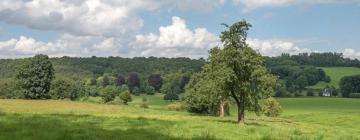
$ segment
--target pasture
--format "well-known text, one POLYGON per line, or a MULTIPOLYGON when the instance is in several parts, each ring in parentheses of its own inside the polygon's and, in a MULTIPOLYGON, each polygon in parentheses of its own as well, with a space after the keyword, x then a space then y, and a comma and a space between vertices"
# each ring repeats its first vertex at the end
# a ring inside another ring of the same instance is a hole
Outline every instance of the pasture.
POLYGON ((282 98, 278 99, 282 106, 284 111, 282 115, 278 118, 260 117, 255 116, 254 113, 247 113, 247 120, 245 126, 240 126, 235 123, 236 116, 234 111, 230 117, 221 118, 209 116, 204 116, 187 113, 186 111, 168 111, 166 105, 170 103, 162 99, 161 95, 149 96, 136 96, 129 106, 121 105, 107 105, 103 104, 79 102, 55 100, 0 100, 0 139, 38 139, 124 139, 138 140, 151 139, 162 140, 173 139, 177 140, 204 139, 232 139, 236 140, 241 139, 314 139, 318 140, 325 139, 334 139, 341 140, 360 139, 360 99, 335 98, 282 98), (148 109, 140 108, 139 106, 143 97, 147 97, 149 105, 148 109))
POLYGON ((333 86, 338 89, 339 88, 339 84, 341 79, 342 78, 346 76, 360 75, 360 68, 350 67, 320 67, 325 71, 326 75, 330 76, 331 80, 331 82, 330 83, 320 82, 314 86, 311 86, 311 88, 318 89, 322 89, 326 87, 326 85, 333 86))

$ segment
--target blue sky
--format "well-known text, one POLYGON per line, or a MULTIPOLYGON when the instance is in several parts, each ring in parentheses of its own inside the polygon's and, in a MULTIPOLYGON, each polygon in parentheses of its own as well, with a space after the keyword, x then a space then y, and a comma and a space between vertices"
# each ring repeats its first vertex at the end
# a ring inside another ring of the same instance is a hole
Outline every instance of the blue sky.
POLYGON ((27 1, 17 0, 3 0, 0 4, 0 58, 28 57, 38 53, 43 53, 53 56, 90 56, 94 55, 101 56, 120 56, 124 57, 149 56, 178 57, 182 56, 196 58, 207 56, 207 49, 220 44, 218 37, 224 28, 221 23, 231 24, 242 19, 249 21, 253 26, 249 32, 249 38, 248 43, 255 49, 264 55, 271 56, 276 56, 282 53, 288 53, 295 54, 303 52, 328 51, 344 53, 346 57, 360 59, 360 10, 360 1, 356 0, 341 1, 329 0, 319 0, 315 1, 305 0, 260 0, 256 1, 246 0, 202 0, 196 1, 186 0, 182 1, 168 0, 125 0, 121 2, 114 0, 80 0, 76 1, 64 0, 31 0, 27 1))

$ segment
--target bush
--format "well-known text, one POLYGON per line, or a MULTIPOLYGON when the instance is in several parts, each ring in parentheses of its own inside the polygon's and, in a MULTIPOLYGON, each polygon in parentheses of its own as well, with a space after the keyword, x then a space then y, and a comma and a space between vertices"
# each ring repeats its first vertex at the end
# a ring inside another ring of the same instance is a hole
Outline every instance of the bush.
POLYGON ((65 99, 67 98, 73 100, 77 99, 77 87, 76 89, 75 85, 74 81, 73 81, 69 79, 56 79, 51 83, 50 96, 53 99, 65 99))
POLYGON ((315 96, 315 92, 313 90, 309 89, 309 91, 308 89, 306 95, 309 96, 315 96))
POLYGON ((126 106, 127 104, 127 103, 132 101, 132 99, 131 95, 129 91, 126 91, 122 93, 121 92, 120 99, 126 106))
POLYGON ((140 107, 143 108, 149 108, 148 104, 146 102, 142 102, 144 103, 140 104, 140 107))
POLYGON ((348 76, 344 77, 341 79, 339 84, 341 92, 344 97, 350 97, 350 94, 353 93, 360 93, 360 75, 355 75, 357 76, 348 76))
POLYGON ((179 102, 177 102, 167 105, 167 109, 171 111, 180 111, 185 109, 184 105, 179 102))
POLYGON ((164 96, 164 100, 168 100, 172 101, 175 100, 179 100, 179 96, 178 95, 173 93, 168 93, 170 94, 167 94, 164 96))
POLYGON ((114 86, 108 86, 106 87, 101 89, 100 91, 100 95, 103 99, 105 103, 109 102, 114 100, 117 95, 119 94, 119 90, 114 86))
POLYGON ((141 92, 140 88, 138 87, 134 87, 133 92, 132 90, 133 95, 138 96, 140 96, 141 92))
POLYGON ((353 93, 349 94, 349 97, 352 98, 360 98, 360 93, 353 93))
POLYGON ((145 97, 142 98, 142 103, 140 105, 141 108, 149 108, 148 104, 147 103, 147 98, 145 97))
POLYGON ((155 93, 156 92, 154 87, 150 86, 146 86, 146 87, 145 91, 147 95, 154 95, 155 93))
POLYGON ((331 78, 328 76, 326 76, 324 80, 326 83, 330 83, 331 82, 331 78))
POLYGON ((275 117, 279 116, 282 112, 282 108, 280 104, 277 102, 275 98, 271 97, 269 98, 268 98, 265 102, 262 107, 262 111, 266 116, 271 117, 275 117))

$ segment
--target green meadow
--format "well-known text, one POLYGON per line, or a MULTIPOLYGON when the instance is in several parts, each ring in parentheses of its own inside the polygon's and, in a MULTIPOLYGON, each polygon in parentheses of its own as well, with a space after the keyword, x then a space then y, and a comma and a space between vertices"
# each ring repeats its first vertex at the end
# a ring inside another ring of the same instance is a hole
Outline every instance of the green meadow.
POLYGON ((231 116, 223 118, 208 116, 204 116, 192 114, 185 111, 169 111, 166 106, 169 102, 163 100, 161 95, 149 96, 143 96, 135 96, 129 106, 121 105, 110 105, 94 103, 78 102, 62 100, 0 100, 0 139, 8 140, 27 139, 34 139, 38 140, 47 139, 57 139, 61 140, 82 139, 90 140, 95 139, 143 140, 147 139, 162 140, 193 140, 207 139, 211 140, 220 139, 231 139, 235 140, 244 139, 270 139, 319 140, 324 139, 345 140, 360 139, 360 99, 334 98, 280 98, 278 99, 283 107, 284 112, 280 117, 274 118, 253 115, 255 113, 247 113, 246 126, 241 126, 236 123, 236 115, 233 111, 231 116), (140 107, 143 97, 147 97, 149 108, 145 109, 140 107))
POLYGON ((314 86, 310 87, 313 88, 318 89, 322 89, 326 87, 326 85, 333 86, 338 89, 339 88, 339 84, 341 79, 342 78, 346 76, 360 75, 360 68, 350 67, 323 67, 321 68, 325 71, 326 75, 330 76, 331 80, 331 82, 330 83, 320 82, 314 86))

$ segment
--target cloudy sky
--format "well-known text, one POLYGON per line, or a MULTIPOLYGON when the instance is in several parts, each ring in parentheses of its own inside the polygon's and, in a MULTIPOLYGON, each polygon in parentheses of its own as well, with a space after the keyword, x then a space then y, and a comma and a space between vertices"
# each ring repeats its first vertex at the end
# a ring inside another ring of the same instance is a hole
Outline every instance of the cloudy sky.
POLYGON ((282 53, 296 54, 302 52, 342 52, 347 57, 360 59, 360 0, 0 0, 0 58, 13 58, 26 57, 41 53, 53 56, 119 56, 123 57, 146 56, 171 57, 188 57, 195 58, 206 57, 210 48, 220 44, 218 36, 224 29, 221 23, 231 24, 242 19, 248 20, 253 26, 249 33, 248 43, 263 55, 276 56, 282 53))

